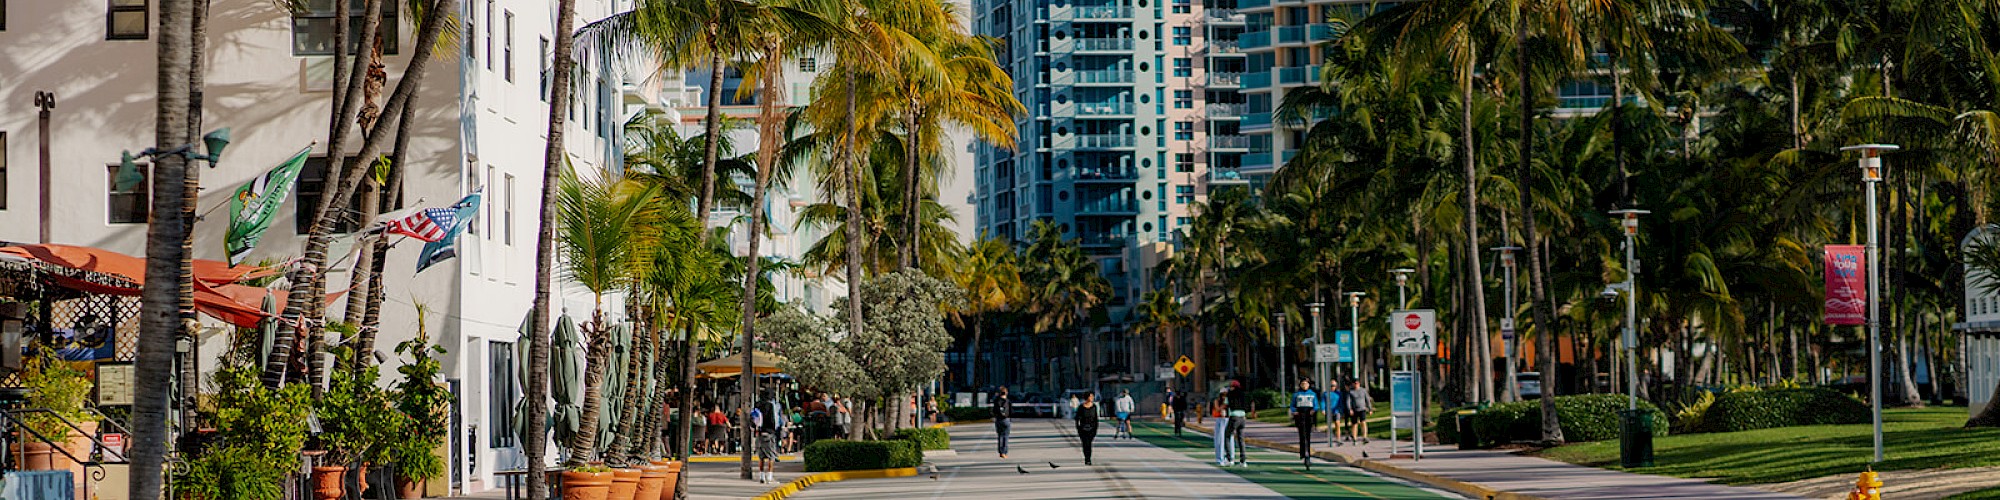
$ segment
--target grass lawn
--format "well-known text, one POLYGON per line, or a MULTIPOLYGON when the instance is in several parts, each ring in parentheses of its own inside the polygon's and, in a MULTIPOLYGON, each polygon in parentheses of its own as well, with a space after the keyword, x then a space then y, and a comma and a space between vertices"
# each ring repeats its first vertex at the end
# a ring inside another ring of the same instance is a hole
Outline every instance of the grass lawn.
POLYGON ((2000 500, 2000 488, 1994 488, 1992 489, 1979 490, 1951 496, 1944 500, 2000 500))
MULTIPOLYGON (((1689 434, 1655 438, 1655 467, 1635 468, 1632 472, 1694 478, 1711 478, 1723 484, 1776 483, 1829 475, 1851 475, 1865 470, 1872 456, 1871 426, 1867 424, 1790 427, 1726 433, 1689 434)), ((1884 411, 1884 438, 1886 461, 1874 467, 1879 470, 1950 468, 2000 465, 2000 429, 1961 429, 1968 414, 1963 406, 1919 409, 1892 409, 1884 411)), ((1570 463, 1618 469, 1618 444, 1616 440, 1566 445, 1541 452, 1541 456, 1570 463)), ((1988 489, 1987 496, 1967 498, 2000 498, 2000 493, 1988 489)))

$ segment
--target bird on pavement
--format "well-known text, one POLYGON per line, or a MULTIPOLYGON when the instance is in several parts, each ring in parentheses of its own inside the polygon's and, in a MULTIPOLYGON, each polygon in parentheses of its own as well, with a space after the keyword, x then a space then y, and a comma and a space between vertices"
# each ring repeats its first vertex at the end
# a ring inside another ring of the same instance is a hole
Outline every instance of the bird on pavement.
POLYGON ((1056 469, 1061 467, 1053 462, 1049 462, 1048 465, 1049 465, 1051 469, 1056 469))
POLYGON ((1018 465, 1016 467, 1017 471, 1021 474, 1029 474, 1029 472, 1025 470, 1025 469, 1018 465))

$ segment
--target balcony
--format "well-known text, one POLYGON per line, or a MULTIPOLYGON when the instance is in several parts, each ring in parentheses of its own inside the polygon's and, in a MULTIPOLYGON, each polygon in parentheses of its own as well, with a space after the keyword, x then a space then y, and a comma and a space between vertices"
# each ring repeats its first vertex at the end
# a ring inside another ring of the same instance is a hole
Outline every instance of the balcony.
POLYGON ((1236 87, 1241 85, 1241 81, 1243 77, 1243 73, 1215 72, 1211 72, 1207 74, 1207 82, 1209 86, 1220 87, 1236 87))
POLYGON ((1086 247, 1122 247, 1126 245, 1130 237, 1119 234, 1084 234, 1078 238, 1080 245, 1086 247))
POLYGON ((1210 8, 1205 10, 1206 16, 1212 23, 1241 23, 1245 22, 1245 16, 1236 9, 1216 8, 1210 8))
POLYGON ((1247 184, 1247 181, 1237 169, 1212 169, 1207 172, 1206 179, 1211 186, 1222 185, 1236 185, 1247 184))
POLYGON ((1125 70, 1094 70, 1086 71, 1080 70, 1074 72, 1070 83, 1077 84, 1128 84, 1134 81, 1133 73, 1125 70))
POLYGON ((1132 148, 1134 144, 1134 137, 1130 135, 1104 134, 1078 134, 1067 138, 1060 138, 1055 141, 1058 149, 1064 148, 1091 149, 1132 148))
POLYGON ((1270 31, 1254 31, 1241 33, 1238 38, 1237 42, 1242 50, 1250 51, 1271 46, 1272 35, 1270 31))
POLYGON ((1271 0, 1238 0, 1238 9, 1246 12, 1262 10, 1266 10, 1270 8, 1271 0))
POLYGON ((1132 103, 1107 102, 1103 103, 1077 103, 1077 114, 1081 116, 1130 115, 1134 114, 1135 107, 1132 103))
POLYGON ((1244 74, 1242 81, 1242 86, 1247 89, 1266 89, 1271 87, 1272 74, 1268 71, 1258 71, 1244 74))
POLYGON ((1279 26, 1272 30, 1275 43, 1280 45, 1291 44, 1298 44, 1304 42, 1304 26, 1279 26))
POLYGON ((1209 41, 1207 52, 1212 55, 1234 55, 1242 53, 1238 42, 1225 40, 1209 41))
POLYGON ((1103 199, 1105 200, 1087 201, 1079 200, 1076 209, 1077 215, 1082 216, 1098 215, 1107 216, 1127 216, 1136 214, 1139 210, 1137 203, 1129 200, 1123 200, 1103 199))
POLYGON ((1095 20, 1115 20, 1130 19, 1132 15, 1132 9, 1127 7, 1111 5, 1102 5, 1098 6, 1079 6, 1074 8, 1072 12, 1076 19, 1095 20))
POLYGON ((1224 149, 1248 149, 1251 142, 1250 137, 1243 135, 1217 135, 1210 137, 1210 145, 1211 149, 1219 150, 1224 149))
POLYGON ((1245 109, 1245 105, 1241 103, 1210 103, 1206 105, 1205 111, 1209 118, 1214 119, 1232 119, 1240 117, 1243 113, 1245 109))
POLYGON ((1074 50, 1078 52, 1130 52, 1133 48, 1133 41, 1128 38, 1080 38, 1075 40, 1074 50))
POLYGON ((1129 183, 1138 179, 1137 170, 1127 167, 1108 166, 1100 168, 1080 168, 1074 180, 1079 183, 1129 183))
POLYGON ((1278 83, 1282 85, 1297 85, 1305 83, 1305 68, 1299 67, 1282 67, 1276 69, 1278 83))
POLYGON ((1243 129, 1267 129, 1271 127, 1272 123, 1272 113, 1264 112, 1266 113, 1250 113, 1242 115, 1242 119, 1239 126, 1243 129))
POLYGON ((1333 25, 1327 24, 1311 24, 1306 27, 1306 35, 1307 41, 1315 42, 1332 40, 1338 37, 1339 33, 1337 33, 1333 25))

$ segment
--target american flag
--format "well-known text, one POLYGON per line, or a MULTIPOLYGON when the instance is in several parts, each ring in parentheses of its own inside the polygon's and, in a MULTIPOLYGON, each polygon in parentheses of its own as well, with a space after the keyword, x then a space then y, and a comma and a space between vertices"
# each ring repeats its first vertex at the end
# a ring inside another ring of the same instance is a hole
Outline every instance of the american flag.
POLYGON ((428 242, 441 241, 455 224, 456 210, 452 208, 430 208, 418 211, 406 217, 387 221, 386 228, 387 232, 405 235, 428 242))

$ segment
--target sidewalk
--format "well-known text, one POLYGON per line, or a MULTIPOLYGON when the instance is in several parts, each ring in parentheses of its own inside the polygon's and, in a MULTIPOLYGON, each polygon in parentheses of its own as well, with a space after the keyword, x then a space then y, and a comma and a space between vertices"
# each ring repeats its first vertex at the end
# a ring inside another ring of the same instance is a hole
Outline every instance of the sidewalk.
MULTIPOLYGON (((1455 446, 1426 444, 1421 461, 1408 458, 1409 442, 1405 438, 1398 458, 1390 459, 1390 443, 1379 439, 1365 445, 1348 444, 1325 449, 1327 434, 1322 431, 1314 431, 1314 455, 1388 475, 1427 484, 1474 497, 1492 499, 1521 498, 1580 499, 1676 498, 1789 499, 1802 498, 1749 488, 1720 485, 1689 479, 1631 473, 1576 465, 1500 451, 1484 450, 1458 450, 1455 446)), ((1297 452, 1298 431, 1293 427, 1254 421, 1243 431, 1245 443, 1297 452)), ((1190 424, 1190 428, 1208 432, 1209 427, 1190 424)))
MULTIPOLYGON (((689 499, 741 499, 757 497, 803 475, 803 463, 796 461, 784 461, 779 463, 773 473, 776 480, 767 484, 739 478, 739 462, 695 461, 683 469, 689 480, 689 499)), ((487 500, 505 499, 505 490, 495 490, 452 498, 487 500)))

